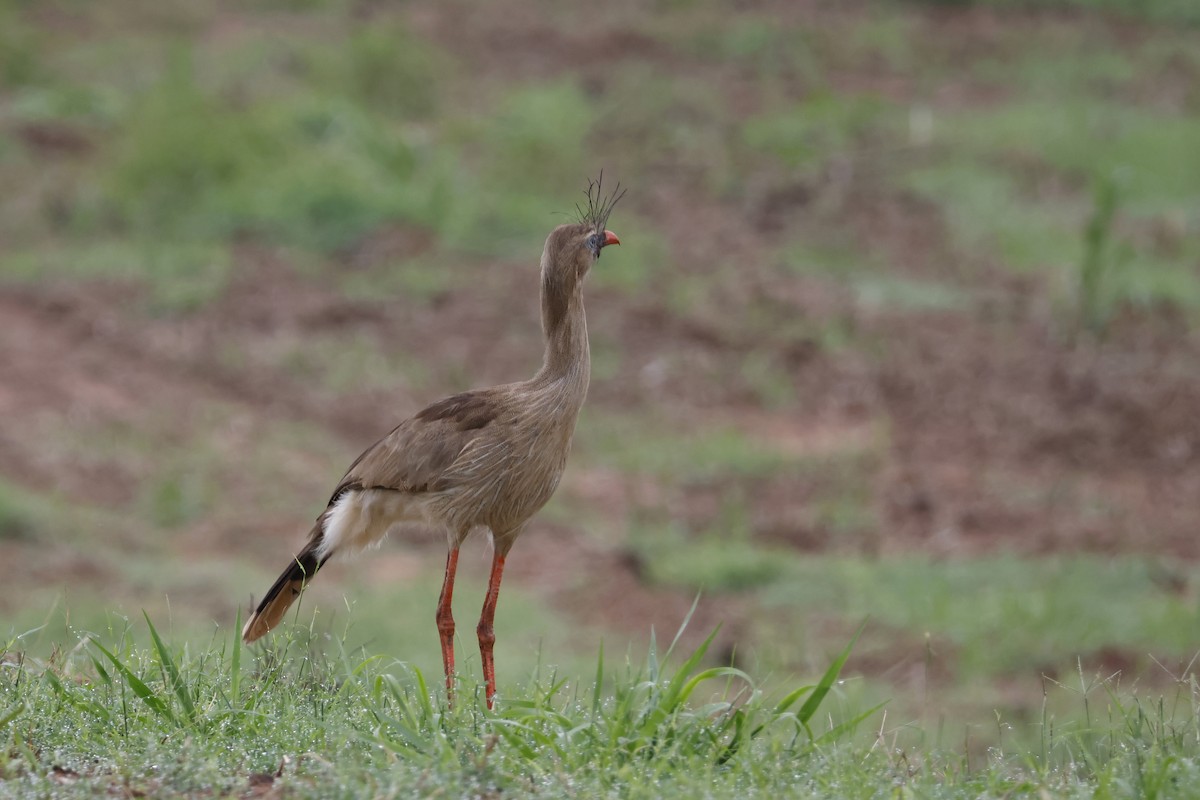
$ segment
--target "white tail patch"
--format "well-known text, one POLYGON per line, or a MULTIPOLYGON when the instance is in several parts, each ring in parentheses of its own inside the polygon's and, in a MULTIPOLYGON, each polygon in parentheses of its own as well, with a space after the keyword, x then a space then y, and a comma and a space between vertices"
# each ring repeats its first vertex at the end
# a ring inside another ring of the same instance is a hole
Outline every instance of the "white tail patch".
POLYGON ((426 520, 421 504, 410 495, 402 492, 380 489, 346 491, 327 512, 323 530, 323 538, 316 555, 319 561, 337 553, 354 553, 370 547, 377 547, 386 537, 391 528, 397 524, 426 520))

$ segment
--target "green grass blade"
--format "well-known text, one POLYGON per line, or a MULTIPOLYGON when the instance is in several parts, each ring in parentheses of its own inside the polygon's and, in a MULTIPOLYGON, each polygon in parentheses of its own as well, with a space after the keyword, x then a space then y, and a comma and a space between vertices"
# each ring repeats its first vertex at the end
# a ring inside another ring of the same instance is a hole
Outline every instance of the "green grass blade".
POLYGON ((242 709, 240 690, 242 643, 241 631, 242 625, 240 605, 236 615, 233 636, 230 671, 231 675, 230 686, 230 700, 234 708, 242 709))
POLYGON ((46 678, 55 694, 59 696, 63 702, 93 714, 105 721, 112 720, 112 715, 104 706, 88 697, 80 697, 74 685, 69 689, 63 685, 58 676, 51 672, 46 672, 46 678))
POLYGON ((384 656, 376 655, 367 658, 351 669, 342 683, 338 691, 339 694, 345 694, 349 692, 352 687, 361 685, 359 679, 364 671, 372 664, 382 660, 384 656))
POLYGON ((520 735, 521 731, 529 731, 527 727, 516 722, 497 717, 492 720, 494 730, 527 761, 534 762, 538 759, 536 750, 528 744, 526 740, 520 735))
POLYGON ((683 686, 706 653, 712 642, 720 629, 719 624, 679 668, 675 673, 663 696, 663 704, 670 710, 683 702, 680 696, 683 686))
POLYGON ((157 715, 175 724, 180 724, 169 705, 159 697, 123 663, 111 652, 93 638, 91 643, 105 655, 121 675, 132 692, 157 715))
POLYGON ((666 653, 662 660, 665 664, 669 659, 681 637, 689 625, 692 618, 698 606, 701 596, 699 592, 696 595, 690 608, 679 627, 666 653))
POLYGON ((715 761, 719 765, 724 765, 737 754, 743 745, 745 740, 745 713, 740 709, 732 715, 732 720, 735 727, 735 733, 729 742, 722 750, 715 761))
POLYGON ((412 669, 418 685, 418 696, 421 707, 421 711, 426 719, 432 719, 434 716, 434 711, 427 684, 420 669, 413 667, 412 669))
POLYGON ((876 705, 833 727, 814 740, 814 744, 829 740, 840 738, 843 734, 850 732, 860 723, 887 705, 889 701, 884 701, 876 705))
POLYGON ((14 720, 26 710, 26 705, 22 702, 17 702, 0 715, 0 727, 3 727, 14 720))
POLYGON ((809 721, 815 713, 837 680, 841 670, 850 654, 859 637, 865 628, 866 623, 865 619, 847 645, 829 667, 797 714, 798 719, 806 728, 809 721))
POLYGON ((678 695, 677 702, 681 705, 686 702, 699 684, 708 680, 725 677, 741 678, 748 686, 753 686, 753 680, 748 674, 741 670, 733 667, 713 667, 696 674, 683 686, 678 695))
POLYGON ((784 697, 776 706, 773 714, 777 716, 785 712, 802 696, 810 692, 815 688, 814 683, 797 688, 784 697))
POLYGON ((107 685, 112 685, 112 678, 104 667, 100 660, 96 658, 94 654, 88 653, 89 659, 101 680, 107 685))
POLYGON ((604 670, 604 644, 602 639, 599 645, 595 682, 593 691, 592 706, 592 713, 593 721, 598 715, 600 709, 604 670))
POLYGON ((647 660, 648 681, 653 684, 657 683, 659 679, 659 663, 657 649, 656 633, 652 626, 650 634, 650 639, 647 660))
POLYGON ((146 612, 142 612, 151 633, 154 646, 163 667, 166 672, 172 688, 181 705, 187 720, 194 721, 196 714, 193 702, 187 687, 183 680, 177 665, 172 657, 146 612))
POLYGON ((558 742, 535 728, 517 721, 496 716, 492 721, 494 730, 501 735, 529 761, 535 762, 539 759, 537 751, 529 742, 519 734, 525 733, 536 743, 547 749, 553 750, 561 758, 566 758, 567 754, 558 742))
POLYGON ((67 700, 66 690, 56 675, 53 672, 47 671, 43 673, 45 678, 49 683, 53 691, 63 699, 67 700))
MULTIPOLYGON (((386 725, 389 733, 398 736, 403 749, 422 756, 427 754, 427 743, 419 733, 410 726, 389 715, 377 715, 381 723, 386 725)), ((389 746, 395 746, 396 740, 388 738, 389 746)), ((381 732, 377 731, 377 735, 383 740, 381 732)))
POLYGON ((563 678, 554 682, 546 691, 542 702, 548 704, 552 701, 555 695, 559 693, 568 682, 568 678, 563 678))
MULTIPOLYGON (((513 716, 519 716, 531 720, 535 719, 552 722, 556 726, 564 730, 569 730, 576 725, 575 721, 563 713, 550 708, 527 702, 518 705, 516 701, 508 706, 513 716)), ((583 723, 587 725, 591 723, 583 723)))

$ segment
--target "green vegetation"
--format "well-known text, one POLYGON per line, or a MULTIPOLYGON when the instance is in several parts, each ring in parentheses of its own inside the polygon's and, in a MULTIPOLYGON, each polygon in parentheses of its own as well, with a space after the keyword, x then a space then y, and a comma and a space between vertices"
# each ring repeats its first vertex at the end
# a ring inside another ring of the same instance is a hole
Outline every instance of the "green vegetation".
POLYGON ((701 667, 713 635, 687 656, 675 655, 675 643, 661 655, 653 642, 643 663, 613 667, 600 651, 590 684, 539 671, 517 696, 501 699, 498 712, 484 711, 472 683, 462 681, 459 704, 450 710, 417 669, 341 650, 339 658, 325 658, 303 637, 290 638, 257 655, 243 648, 236 632, 196 649, 171 647, 148 620, 150 646, 138 645, 128 625, 86 636, 72 652, 43 663, 28 662, 12 649, 34 632, 15 637, 0 653, 0 740, 5 743, 0 769, 7 786, 18 792, 40 792, 50 785, 80 797, 118 787, 145 793, 229 792, 277 780, 299 796, 327 796, 331 785, 353 793, 393 791, 416 781, 428 791, 583 790, 595 792, 712 787, 770 789, 787 779, 778 764, 812 758, 850 734, 874 709, 831 725, 817 714, 834 688, 851 647, 840 652, 817 682, 769 699, 744 672, 732 667, 701 667))
POLYGON ((586 423, 579 426, 577 448, 589 461, 629 472, 658 477, 670 477, 676 484, 717 475, 731 474, 747 476, 762 475, 773 472, 786 464, 786 456, 731 428, 692 430, 674 430, 648 422, 635 421, 625 416, 606 417, 585 411, 586 423))
POLYGON ((403 141, 386 134, 378 121, 338 99, 303 99, 242 111, 201 88, 183 56, 165 79, 134 107, 104 183, 116 217, 124 225, 144 235, 166 229, 179 236, 206 239, 249 233, 324 252, 348 245, 385 220, 403 214, 412 199, 404 187, 413 174, 415 156, 403 141))
POLYGON ((712 636, 686 657, 674 645, 661 654, 653 642, 645 659, 614 666, 601 650, 591 675, 582 679, 539 670, 518 690, 501 696, 496 712, 485 711, 472 681, 459 680, 459 703, 451 710, 420 670, 337 648, 337 640, 317 643, 298 634, 260 653, 243 648, 236 635, 217 634, 206 646, 179 648, 149 624, 149 644, 140 644, 128 623, 83 638, 77 647, 44 663, 24 659, 16 649, 33 632, 14 638, 0 654, 0 774, 6 794, 82 797, 118 791, 154 795, 232 794, 276 789, 297 797, 421 792, 454 794, 521 792, 658 797, 664 792, 718 797, 923 795, 932 791, 942 797, 1092 797, 1098 786, 1109 797, 1184 797, 1200 771, 1195 686, 1182 685, 1157 701, 1100 684, 1049 690, 1077 705, 1078 720, 1062 722, 1046 710, 1040 723, 1040 748, 1021 756, 999 743, 986 758, 933 746, 918 758, 905 752, 918 730, 892 727, 879 706, 846 715, 839 677, 854 642, 833 658, 817 682, 771 693, 734 666, 701 667, 712 636))
POLYGON ((1188 24, 1200 24, 1200 11, 1188 0, 924 0, 932 5, 982 5, 1014 10, 1027 9, 1082 10, 1106 12, 1119 16, 1165 22, 1178 22, 1188 24))
MULTIPOLYGON (((16 120, 74 124, 100 147, 101 169, 64 168, 39 189, 44 199, 9 217, 17 243, 0 258, 6 276, 109 275, 149 285, 151 312, 194 312, 223 294, 231 273, 230 240, 251 238, 334 260, 373 233, 399 223, 432 232, 435 261, 457 252, 513 258, 535 246, 557 211, 545 198, 570 195, 598 142, 625 174, 669 167, 695 169, 697 182, 719 197, 752 191, 756 172, 768 185, 806 183, 825 229, 844 199, 821 175, 851 169, 884 170, 946 214, 962 260, 994 255, 1006 266, 1048 274, 1059 292, 1070 288, 1091 201, 1087 184, 1093 175, 1124 174, 1118 228, 1129 228, 1130 267, 1109 283, 1110 306, 1172 304, 1200 308, 1200 287, 1183 264, 1197 254, 1187 233, 1196 226, 1197 123, 1193 114, 1133 107, 1112 94, 1137 90, 1140 68, 1162 70, 1184 58, 1182 46, 1146 44, 1129 54, 1101 47, 1064 24, 1039 29, 1032 48, 1005 36, 1000 55, 985 54, 972 65, 972 76, 985 83, 1020 82, 1023 93, 990 108, 932 109, 932 146, 915 170, 903 166, 905 112, 915 141, 924 141, 904 106, 871 92, 834 91, 827 67, 855 67, 880 59, 933 81, 947 55, 938 49, 917 60, 910 42, 924 33, 911 14, 888 8, 848 28, 848 48, 835 53, 797 29, 754 14, 721 22, 708 8, 670 8, 671 24, 650 27, 688 57, 749 68, 764 83, 757 110, 735 123, 728 98, 701 76, 652 70, 636 60, 616 65, 610 91, 592 98, 576 78, 488 86, 488 100, 469 116, 446 108, 441 97, 463 95, 468 81, 452 57, 393 17, 366 26, 338 22, 325 37, 294 35, 275 40, 264 54, 260 42, 236 36, 214 49, 156 45, 133 35, 121 47, 155 66, 132 77, 112 48, 94 44, 65 55, 29 44, 44 38, 15 3, 5 7, 10 108, 16 120), (783 99, 781 80, 808 86, 800 100, 783 99), (1150 242, 1143 229, 1179 231, 1150 242), (46 238, 55 230, 69 234, 51 245, 46 238)), ((653 230, 636 229, 618 266, 597 280, 633 293, 661 286, 655 275, 671 266, 672 250, 653 230)), ((954 306, 955 287, 908 287, 905 277, 882 275, 863 282, 864 303, 916 310, 954 306)), ((0 146, 7 179, 21 184, 28 170, 22 146, 0 146)), ((1151 19, 1187 19, 1170 0, 1136 6, 1151 19)), ((200 19, 177 9, 159 21, 186 30, 200 19)), ((291 12, 334 20, 335 7, 305 4, 291 12)), ((886 271, 891 255, 856 253, 886 271)), ((1134 12, 1115 0, 1098 8, 1134 12)))
POLYGON ((791 108, 773 109, 770 113, 750 118, 743 126, 743 137, 750 148, 776 156, 789 169, 809 169, 825 166, 828 160, 835 157, 846 157, 866 131, 879 131, 882 112, 879 103, 869 98, 821 93, 791 108))
POLYGON ((314 53, 315 71, 320 75, 328 75, 330 93, 349 95, 374 111, 409 120, 429 118, 438 110, 440 80, 445 73, 453 67, 453 63, 419 37, 412 34, 402 25, 393 23, 369 27, 352 33, 344 44, 314 53))
MULTIPOLYGON (((349 335, 337 334, 314 336, 296 345, 280 357, 280 362, 286 370, 297 378, 333 392, 395 388, 399 385, 420 389, 428 383, 428 368, 409 354, 391 349, 372 337, 359 333, 349 335)), ((392 277, 402 283, 405 275, 414 274, 402 269, 392 277)), ((420 296, 421 288, 416 288, 404 293, 409 298, 420 296)), ((438 270, 430 270, 419 274, 427 277, 439 275, 438 270)), ((439 282, 438 277, 431 277, 430 284, 439 282)))
MULTIPOLYGON (((418 125, 436 110, 437 88, 449 62, 423 41, 398 48, 404 30, 374 27, 350 34, 343 53, 312 42, 293 55, 308 64, 299 82, 290 74, 277 92, 248 105, 236 96, 243 93, 212 84, 231 68, 182 49, 172 51, 159 78, 141 91, 113 102, 111 111, 94 108, 99 88, 57 86, 27 93, 15 103, 25 119, 65 120, 84 97, 83 117, 100 117, 114 128, 93 186, 83 173, 61 176, 59 222, 44 217, 20 233, 29 246, 8 251, 3 258, 4 274, 28 280, 54 274, 134 279, 152 288, 152 308, 171 313, 193 311, 220 296, 230 276, 228 242, 246 238, 289 247, 324 258, 347 250, 372 232, 397 222, 432 230, 440 248, 498 255, 523 255, 537 244, 554 218, 546 197, 568 197, 577 189, 580 162, 594 113, 576 86, 565 82, 515 89, 498 98, 484 118, 443 116, 432 130, 418 125), (50 247, 35 234, 52 224, 68 236, 50 247), (563 124, 548 126, 542 121, 552 116, 563 124)), ((665 251, 648 236, 632 243, 636 264, 652 268, 665 251)), ((616 283, 630 287, 638 280, 628 273, 616 283)), ((20 170, 19 154, 8 165, 20 170)))
POLYGON ((935 139, 946 147, 946 160, 908 172, 903 183, 921 196, 944 208, 959 253, 975 262, 985 253, 1007 267, 1046 274, 1079 310, 1080 321, 1089 328, 1103 327, 1103 320, 1122 307, 1175 306, 1193 315, 1200 312, 1200 281, 1186 265, 1200 253, 1185 232, 1200 223, 1190 209, 1196 208, 1200 163, 1191 144, 1200 133, 1194 117, 1158 115, 1105 103, 1078 102, 1067 105, 1034 102, 1014 104, 989 112, 941 115, 935 121, 935 139))
MULTIPOLYGON (((1191 632, 1199 620, 1195 606, 1187 597, 1170 591, 1171 574, 1151 561, 1136 557, 1116 558, 1066 557, 1035 559, 1004 557, 934 562, 922 557, 895 558, 874 562, 858 558, 794 557, 766 590, 765 605, 775 608, 837 609, 838 615, 851 619, 869 609, 875 621, 894 630, 935 631, 955 648, 955 667, 964 679, 1049 669, 1069 672, 1076 655, 1089 658, 1106 647, 1129 653, 1132 660, 1149 667, 1144 654, 1151 653, 1167 663, 1188 659, 1195 649, 1191 632), (1115 606, 1102 600, 1107 597, 1122 597, 1125 602, 1115 606)), ((1189 571, 1179 578, 1190 584, 1197 576, 1189 571)))
POLYGON ((1107 288, 1120 275, 1114 274, 1124 266, 1119 260, 1120 256, 1114 254, 1111 240, 1113 223, 1118 204, 1118 187, 1115 177, 1104 176, 1096 180, 1095 197, 1095 206, 1084 230, 1084 251, 1079 264, 1079 284, 1078 289, 1080 313, 1086 327, 1097 333, 1103 330, 1112 312, 1113 304, 1107 288))
POLYGON ((30 509, 26 507, 27 503, 18 489, 4 482, 0 482, 0 540, 10 540, 33 539, 37 538, 38 528, 30 509))
POLYGON ((693 588, 716 592, 745 590, 763 585, 777 579, 791 554, 782 548, 766 548, 754 545, 746 526, 734 527, 724 524, 695 535, 687 534, 677 526, 661 526, 654 528, 635 528, 631 535, 631 542, 650 581, 661 584, 693 588))

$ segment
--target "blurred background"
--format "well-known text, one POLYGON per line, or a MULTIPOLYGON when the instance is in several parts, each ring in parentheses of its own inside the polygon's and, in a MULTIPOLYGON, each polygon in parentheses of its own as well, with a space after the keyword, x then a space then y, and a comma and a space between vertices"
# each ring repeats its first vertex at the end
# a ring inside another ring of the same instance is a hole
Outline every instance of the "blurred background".
MULTIPOLYGON (((588 278, 594 377, 562 488, 512 552, 497 620, 500 684, 520 684, 538 664, 587 677, 602 639, 613 658, 671 637, 699 592, 691 642, 721 625, 712 656, 770 682, 810 676, 871 616, 848 667, 847 693, 891 699, 899 717, 995 725, 994 708, 1018 724, 1041 713, 1045 681, 1121 675, 1126 684, 1170 684, 1196 652, 1200 569, 1200 6, 1190 0, 856 2, 673 0, 604 3, 287 0, 259 3, 122 0, 0 0, 0 640, 43 626, 13 646, 42 654, 150 615, 178 641, 223 636, 295 551, 349 461, 397 422, 446 393, 529 377, 541 362, 536 265, 546 233, 571 214, 590 175, 629 187, 609 226, 622 237, 588 278)), ((434 610, 445 551, 440 535, 416 532, 352 562, 328 567, 305 598, 295 624, 439 674, 434 610)), ((456 609, 463 671, 479 671, 473 632, 490 556, 481 538, 465 548, 456 609)))

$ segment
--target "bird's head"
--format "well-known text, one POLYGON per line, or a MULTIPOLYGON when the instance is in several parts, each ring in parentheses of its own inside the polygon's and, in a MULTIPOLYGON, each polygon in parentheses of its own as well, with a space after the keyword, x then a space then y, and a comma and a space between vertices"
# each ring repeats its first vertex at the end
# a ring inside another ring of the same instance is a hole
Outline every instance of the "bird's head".
POLYGON ((586 205, 576 205, 577 222, 560 225, 547 238, 542 262, 544 277, 574 285, 583 278, 606 246, 621 243, 616 234, 606 229, 608 219, 614 207, 624 194, 619 184, 607 195, 602 191, 602 174, 596 181, 590 181, 584 193, 587 199, 586 205))

